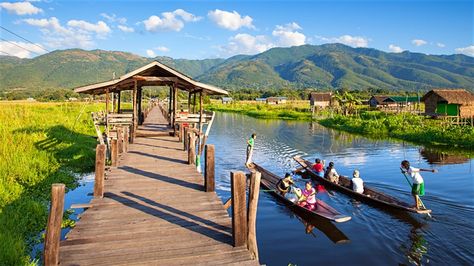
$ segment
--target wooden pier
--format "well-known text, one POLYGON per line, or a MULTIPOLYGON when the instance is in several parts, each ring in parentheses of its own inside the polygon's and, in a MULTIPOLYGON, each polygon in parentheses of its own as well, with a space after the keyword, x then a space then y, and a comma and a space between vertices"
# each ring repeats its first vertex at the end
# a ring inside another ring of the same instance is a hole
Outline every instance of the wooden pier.
POLYGON ((176 137, 166 133, 171 129, 159 108, 153 108, 143 124, 139 126, 133 144, 129 144, 128 151, 119 156, 116 167, 111 167, 104 182, 103 197, 96 197, 90 203, 90 207, 84 212, 74 228, 69 232, 66 239, 60 243, 58 264, 63 265, 221 265, 258 265, 258 260, 253 259, 246 245, 235 245, 232 230, 232 221, 222 203, 215 192, 205 192, 203 175, 198 173, 194 164, 188 164, 188 152, 183 149, 183 143, 176 137))

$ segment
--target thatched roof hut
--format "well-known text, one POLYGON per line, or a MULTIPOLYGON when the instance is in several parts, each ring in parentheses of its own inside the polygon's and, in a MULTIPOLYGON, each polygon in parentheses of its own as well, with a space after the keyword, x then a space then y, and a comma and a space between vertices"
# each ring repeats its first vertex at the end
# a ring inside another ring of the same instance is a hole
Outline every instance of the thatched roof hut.
POLYGON ((424 95, 421 100, 425 103, 425 113, 429 115, 438 115, 451 116, 466 117, 470 117, 474 116, 474 95, 471 93, 463 89, 433 89, 424 95))
POLYGON ((318 107, 326 107, 331 106, 333 97, 332 92, 311 92, 309 96, 310 104, 313 108, 314 106, 318 107))

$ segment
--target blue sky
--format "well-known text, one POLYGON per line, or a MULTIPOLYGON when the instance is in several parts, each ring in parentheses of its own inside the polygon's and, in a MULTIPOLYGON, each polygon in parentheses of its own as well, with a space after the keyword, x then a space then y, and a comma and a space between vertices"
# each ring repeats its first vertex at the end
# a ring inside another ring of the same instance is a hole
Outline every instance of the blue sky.
POLYGON ((227 57, 237 54, 255 54, 273 47, 282 47, 306 44, 342 43, 355 47, 368 47, 390 52, 399 52, 406 50, 430 54, 448 54, 461 53, 474 56, 473 24, 474 1, 383 1, 233 1, 54 1, 49 0, 5 1, 0 0, 0 14, 1 28, 0 53, 24 57, 33 57, 51 50, 73 48, 114 50, 131 52, 143 56, 153 57, 158 55, 191 59, 227 57), (5 30, 15 33, 34 43, 29 43, 5 30))

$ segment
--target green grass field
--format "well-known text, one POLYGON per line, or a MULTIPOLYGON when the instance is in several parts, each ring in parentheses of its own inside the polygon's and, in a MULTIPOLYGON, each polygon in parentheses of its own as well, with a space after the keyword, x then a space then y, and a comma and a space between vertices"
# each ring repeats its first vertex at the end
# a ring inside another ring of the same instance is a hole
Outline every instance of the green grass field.
POLYGON ((0 265, 24 265, 32 262, 33 258, 29 257, 30 248, 40 240, 39 233, 44 230, 47 218, 47 210, 51 184, 59 182, 66 184, 68 189, 73 189, 76 185, 74 174, 93 172, 96 140, 90 113, 104 108, 102 104, 64 103, 37 103, 15 102, 0 102, 0 156, 0 206, 0 265))

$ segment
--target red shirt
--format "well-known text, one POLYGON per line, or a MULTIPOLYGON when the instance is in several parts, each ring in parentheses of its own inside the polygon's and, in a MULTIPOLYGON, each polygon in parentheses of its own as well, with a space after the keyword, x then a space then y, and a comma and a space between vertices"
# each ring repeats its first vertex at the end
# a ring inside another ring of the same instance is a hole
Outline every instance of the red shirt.
POLYGON ((315 170, 317 172, 322 172, 323 170, 323 164, 321 163, 317 163, 313 165, 313 170, 315 170))

